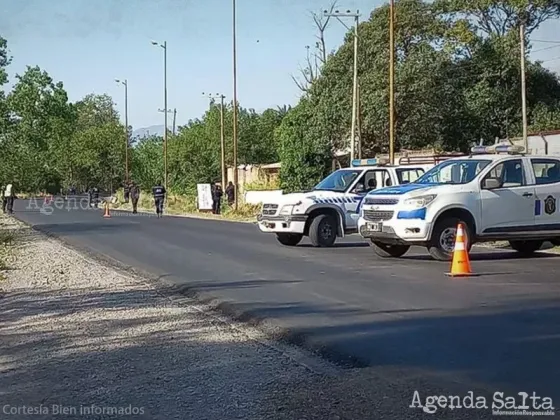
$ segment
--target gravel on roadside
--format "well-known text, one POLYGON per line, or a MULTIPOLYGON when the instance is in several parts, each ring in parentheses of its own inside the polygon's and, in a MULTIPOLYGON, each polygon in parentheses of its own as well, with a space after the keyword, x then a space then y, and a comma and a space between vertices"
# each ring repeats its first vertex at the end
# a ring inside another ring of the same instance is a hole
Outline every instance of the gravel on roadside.
MULTIPOLYGON (((0 284, 0 418, 13 419, 89 418, 96 419, 132 418, 162 419, 399 419, 435 418, 419 409, 409 409, 415 389, 423 395, 458 395, 464 389, 453 379, 437 378, 437 388, 427 374, 411 367, 392 367, 345 370, 334 367, 298 349, 290 349, 268 341, 253 327, 223 321, 193 301, 182 300, 180 304, 160 293, 154 284, 91 259, 9 217, 0 216, 1 228, 18 230, 18 245, 0 284)), ((441 411, 436 414, 438 419, 489 418, 491 413, 465 409, 458 411, 441 411)))

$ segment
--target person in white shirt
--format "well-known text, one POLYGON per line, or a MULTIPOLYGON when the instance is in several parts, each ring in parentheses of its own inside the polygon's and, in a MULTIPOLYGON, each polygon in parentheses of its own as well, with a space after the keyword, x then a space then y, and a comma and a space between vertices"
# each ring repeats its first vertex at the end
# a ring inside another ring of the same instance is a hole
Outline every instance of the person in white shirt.
POLYGON ((13 212, 13 205, 15 196, 14 195, 13 190, 13 186, 10 182, 6 187, 3 194, 3 209, 4 213, 12 214, 13 212))

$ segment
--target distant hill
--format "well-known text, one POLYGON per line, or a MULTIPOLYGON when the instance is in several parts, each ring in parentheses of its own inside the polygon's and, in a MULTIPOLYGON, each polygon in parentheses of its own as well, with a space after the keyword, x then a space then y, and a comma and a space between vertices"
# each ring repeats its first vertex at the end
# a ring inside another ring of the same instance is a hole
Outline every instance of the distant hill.
POLYGON ((155 126, 151 126, 137 129, 132 132, 132 137, 135 138, 141 138, 150 136, 154 135, 159 136, 163 136, 164 130, 164 125, 153 125, 155 126))

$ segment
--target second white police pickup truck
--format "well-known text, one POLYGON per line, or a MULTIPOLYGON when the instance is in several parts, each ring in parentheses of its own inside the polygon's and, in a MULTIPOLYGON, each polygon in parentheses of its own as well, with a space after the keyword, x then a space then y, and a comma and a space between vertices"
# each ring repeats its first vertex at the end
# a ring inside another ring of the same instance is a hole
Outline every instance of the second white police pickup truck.
POLYGON ((371 191, 364 199, 358 222, 359 233, 365 238, 370 239, 376 253, 384 257, 399 257, 405 254, 412 245, 425 246, 434 259, 449 260, 452 255, 458 222, 464 223, 468 249, 476 242, 495 241, 508 241, 513 249, 528 256, 542 247, 543 242, 550 241, 560 246, 560 157, 523 155, 524 148, 503 143, 492 146, 478 146, 473 148, 471 156, 448 159, 434 167, 413 183, 371 191))
POLYGON ((407 164, 395 166, 389 165, 381 159, 362 159, 353 161, 351 168, 340 169, 327 176, 310 192, 286 194, 273 201, 268 201, 263 204, 261 213, 257 218, 259 228, 263 233, 274 233, 280 243, 287 246, 295 246, 307 235, 315 247, 328 247, 333 245, 338 237, 358 233, 357 227, 360 204, 366 194, 377 189, 415 181, 438 161, 450 158, 444 155, 433 157, 434 163, 426 163, 426 159, 422 163, 414 164, 415 158, 403 158, 407 164))

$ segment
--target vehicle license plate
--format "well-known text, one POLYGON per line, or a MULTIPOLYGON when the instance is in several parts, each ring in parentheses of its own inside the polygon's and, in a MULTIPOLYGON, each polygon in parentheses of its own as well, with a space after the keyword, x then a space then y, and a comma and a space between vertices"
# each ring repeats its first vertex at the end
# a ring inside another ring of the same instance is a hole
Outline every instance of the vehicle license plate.
POLYGON ((366 230, 373 232, 381 232, 382 230, 382 223, 373 223, 370 222, 366 223, 366 230))

